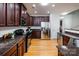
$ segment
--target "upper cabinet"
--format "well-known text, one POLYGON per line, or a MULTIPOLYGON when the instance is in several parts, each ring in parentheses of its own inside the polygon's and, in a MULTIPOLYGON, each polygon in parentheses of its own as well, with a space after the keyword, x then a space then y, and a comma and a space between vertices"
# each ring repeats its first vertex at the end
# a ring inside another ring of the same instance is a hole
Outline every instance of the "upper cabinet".
POLYGON ((15 3, 14 7, 15 5, 15 11, 14 9, 15 13, 15 21, 14 25, 17 26, 19 26, 19 22, 20 16, 20 4, 16 3, 15 3))
MULTIPOLYGON (((27 12, 27 9, 23 6, 25 5, 21 5, 21 21, 24 21, 22 22, 24 25, 22 26, 30 26, 30 16, 27 12)), ((21 24, 21 25, 22 25, 23 24, 21 24)))
POLYGON ((32 26, 41 26, 41 22, 49 22, 49 16, 32 16, 32 26))
POLYGON ((30 16, 27 12, 25 15, 26 15, 26 26, 30 26, 30 16))
POLYGON ((7 26, 13 26, 14 24, 14 3, 7 3, 7 26))
POLYGON ((0 26, 20 26, 21 25, 26 26, 30 26, 30 16, 27 12, 27 8, 21 3, 0 3, 0 26))
POLYGON ((30 15, 29 19, 30 17, 30 21, 28 22, 30 22, 30 26, 32 26, 32 17, 30 15))
POLYGON ((0 3, 0 26, 5 26, 6 24, 6 4, 4 3, 0 3))

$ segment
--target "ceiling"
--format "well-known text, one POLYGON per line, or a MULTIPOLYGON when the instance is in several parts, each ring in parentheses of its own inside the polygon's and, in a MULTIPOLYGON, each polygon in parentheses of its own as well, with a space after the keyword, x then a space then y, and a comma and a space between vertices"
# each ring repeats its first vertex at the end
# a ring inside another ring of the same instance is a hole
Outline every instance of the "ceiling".
POLYGON ((30 15, 48 15, 48 11, 51 13, 55 13, 59 15, 61 15, 61 13, 66 12, 70 13, 71 12, 75 10, 79 9, 79 3, 54 3, 55 5, 55 7, 52 7, 53 3, 49 3, 48 5, 44 6, 43 7, 40 3, 24 3, 25 7, 26 5, 27 11, 30 15), (32 6, 34 4, 37 6, 34 8, 32 6), (37 13, 33 13, 36 11, 37 11, 37 13))

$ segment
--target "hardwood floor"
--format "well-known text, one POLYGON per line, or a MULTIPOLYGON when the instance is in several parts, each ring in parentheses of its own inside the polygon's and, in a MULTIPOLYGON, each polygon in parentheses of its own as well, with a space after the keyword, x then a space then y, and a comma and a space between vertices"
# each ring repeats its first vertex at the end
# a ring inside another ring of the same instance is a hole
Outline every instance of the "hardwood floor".
POLYGON ((23 55, 26 56, 58 56, 58 49, 56 48, 57 42, 57 40, 46 40, 36 39, 32 39, 31 44, 31 45, 28 50, 28 52, 23 55))

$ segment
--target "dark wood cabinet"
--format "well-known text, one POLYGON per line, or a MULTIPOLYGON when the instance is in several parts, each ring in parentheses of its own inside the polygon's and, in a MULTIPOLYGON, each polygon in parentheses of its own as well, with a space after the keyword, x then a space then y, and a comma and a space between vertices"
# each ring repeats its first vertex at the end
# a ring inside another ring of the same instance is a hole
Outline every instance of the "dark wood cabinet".
POLYGON ((21 18, 23 17, 26 25, 24 26, 30 26, 31 24, 30 20, 30 16, 27 11, 27 8, 21 3, 0 3, 0 26, 19 26, 20 24, 21 18))
POLYGON ((27 11, 27 9, 23 6, 25 5, 21 5, 21 18, 23 18, 26 25, 26 26, 30 26, 30 16, 27 11))
POLYGON ((60 34, 62 33, 57 33, 57 39, 58 45, 68 45, 68 43, 70 39, 71 38, 65 35, 60 34))
POLYGON ((30 26, 30 16, 27 12, 26 17, 27 15, 26 20, 26 26, 30 26))
POLYGON ((18 56, 23 56, 24 54, 24 48, 25 50, 24 46, 25 48, 24 44, 24 40, 21 40, 18 44, 18 56))
POLYGON ((12 45, 14 46, 12 46, 3 53, 3 56, 23 56, 25 51, 25 37, 22 37, 18 40, 19 41, 14 44, 12 45))
POLYGON ((13 26, 14 24, 14 3, 7 3, 7 26, 13 26))
POLYGON ((6 4, 4 3, 0 3, 0 26, 5 26, 6 24, 6 4))
POLYGON ((30 25, 31 27, 33 23, 32 18, 30 15, 30 19, 29 23, 30 21, 30 25))
POLYGON ((41 22, 49 22, 49 16, 32 16, 32 26, 41 26, 41 22))
POLYGON ((63 35, 63 45, 68 45, 68 43, 70 39, 68 36, 63 35))
POLYGON ((15 3, 14 7, 15 5, 14 13, 15 11, 15 16, 14 14, 15 18, 14 25, 17 26, 19 26, 19 22, 20 16, 20 4, 16 3, 15 3))
POLYGON ((4 56, 17 56, 17 46, 16 45, 12 46, 5 54, 4 52, 4 56))
POLYGON ((32 29, 32 38, 41 38, 41 30, 39 29, 32 29))
POLYGON ((33 26, 40 26, 41 25, 40 20, 41 20, 40 17, 32 17, 33 22, 33 26))

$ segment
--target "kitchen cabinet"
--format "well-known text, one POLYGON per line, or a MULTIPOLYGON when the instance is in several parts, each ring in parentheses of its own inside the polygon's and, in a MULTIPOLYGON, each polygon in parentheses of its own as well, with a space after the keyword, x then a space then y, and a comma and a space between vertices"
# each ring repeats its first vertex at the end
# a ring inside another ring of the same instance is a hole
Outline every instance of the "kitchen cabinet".
POLYGON ((0 3, 0 26, 5 26, 6 24, 6 4, 4 3, 0 3))
POLYGON ((15 18, 14 25, 17 26, 19 26, 19 22, 20 16, 20 4, 16 3, 15 2, 15 6, 14 4, 15 8, 14 12, 15 10, 15 16, 14 14, 15 18))
POLYGON ((68 45, 68 43, 70 39, 68 36, 63 35, 63 45, 68 45))
POLYGON ((13 44, 13 43, 12 44, 10 43, 11 45, 8 45, 6 48, 4 47, 5 49, 3 51, 5 51, 5 52, 3 52, 3 54, 2 54, 3 56, 23 56, 25 51, 25 37, 22 37, 16 40, 17 42, 13 44), (18 40, 18 41, 17 40, 18 40), (12 46, 11 46, 12 45, 12 46))
POLYGON ((32 29, 32 38, 41 38, 41 30, 39 29, 32 29))
POLYGON ((30 16, 27 11, 27 8, 21 3, 0 3, 0 26, 19 26, 21 22, 21 18, 23 18, 24 23, 25 21, 25 26, 30 26, 31 22, 30 21, 30 16))
POLYGON ((33 22, 32 21, 32 17, 30 15, 30 26, 32 26, 33 22))
POLYGON ((23 4, 20 4, 20 24, 21 26, 25 26, 26 25, 25 14, 25 8, 23 4))
POLYGON ((15 26, 19 25, 19 20, 20 16, 19 15, 20 11, 20 7, 18 3, 0 3, 0 26, 13 26, 17 25, 15 26))
POLYGON ((9 49, 9 50, 4 53, 4 56, 17 56, 17 46, 15 45, 13 46, 9 49))
POLYGON ((23 56, 25 51, 25 45, 24 40, 21 40, 18 44, 18 56, 23 56))
POLYGON ((64 35, 60 34, 62 33, 57 33, 57 39, 58 45, 68 45, 68 43, 70 39, 68 36, 64 35))
POLYGON ((27 12, 26 16, 27 14, 26 21, 26 26, 30 26, 30 16, 27 12))
POLYGON ((32 26, 41 26, 41 22, 49 22, 49 16, 32 16, 32 26))
POLYGON ((30 16, 27 11, 27 9, 23 6, 25 5, 21 5, 21 18, 23 18, 23 22, 24 21, 26 26, 30 26, 30 16))
POLYGON ((46 17, 41 17, 42 21, 41 19, 41 22, 49 22, 49 16, 44 16, 46 17))
POLYGON ((14 3, 7 3, 7 26, 14 26, 14 22, 15 24, 14 19, 14 3))
POLYGON ((32 17, 33 22, 33 26, 41 26, 40 19, 41 21, 40 17, 32 17))

